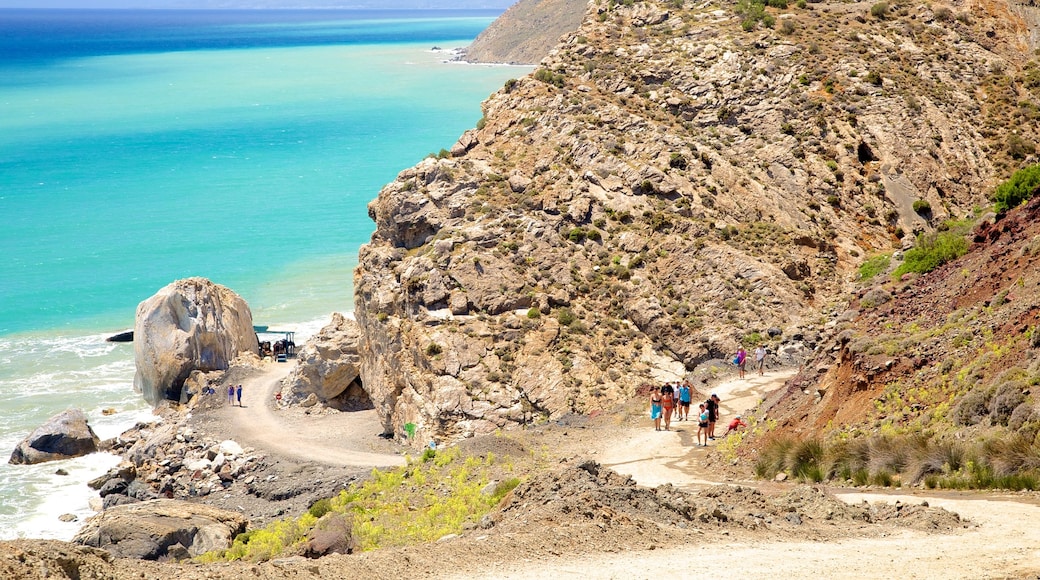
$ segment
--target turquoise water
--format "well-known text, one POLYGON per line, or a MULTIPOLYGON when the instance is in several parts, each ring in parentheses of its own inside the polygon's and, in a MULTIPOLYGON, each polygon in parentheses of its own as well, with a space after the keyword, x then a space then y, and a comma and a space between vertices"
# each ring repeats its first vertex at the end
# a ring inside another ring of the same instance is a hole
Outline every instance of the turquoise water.
MULTIPOLYGON (((479 103, 507 79, 527 73, 528 69, 447 63, 448 54, 430 47, 463 47, 491 20, 494 14, 286 12, 267 13, 121 12, 97 16, 80 12, 0 11, 0 280, 0 453, 5 453, 46 418, 70 407, 83 407, 101 437, 112 436, 148 413, 132 388, 132 346, 104 343, 104 336, 132 327, 135 306, 175 279, 201 275, 233 289, 249 301, 256 322, 312 333, 335 311, 351 310, 352 276, 358 248, 374 230, 365 208, 385 182, 429 153, 448 147, 481 117, 479 103), (119 413, 102 418, 101 409, 112 407, 119 413)), ((0 466, 0 536, 68 537, 80 525, 57 523, 59 513, 87 514, 82 481, 112 460, 99 456, 69 463, 70 477, 53 476, 60 463, 34 467, 0 466), (76 497, 76 505, 46 503, 55 494, 76 497)))

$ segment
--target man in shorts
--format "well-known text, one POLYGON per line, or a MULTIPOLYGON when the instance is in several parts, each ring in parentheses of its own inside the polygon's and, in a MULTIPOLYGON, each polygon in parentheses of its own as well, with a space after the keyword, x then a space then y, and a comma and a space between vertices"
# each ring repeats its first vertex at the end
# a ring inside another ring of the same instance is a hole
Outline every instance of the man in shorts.
POLYGON ((689 421, 688 417, 692 399, 692 391, 691 386, 688 380, 684 380, 678 390, 679 402, 679 421, 684 420, 689 421))

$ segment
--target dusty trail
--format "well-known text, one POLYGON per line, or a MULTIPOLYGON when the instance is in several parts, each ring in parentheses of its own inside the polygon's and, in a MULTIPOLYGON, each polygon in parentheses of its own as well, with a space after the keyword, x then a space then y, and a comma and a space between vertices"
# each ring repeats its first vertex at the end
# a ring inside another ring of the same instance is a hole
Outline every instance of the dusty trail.
MULTIPOLYGON (((983 492, 951 492, 909 491, 901 494, 860 492, 832 489, 837 497, 849 503, 878 502, 928 503, 952 511, 978 525, 957 534, 931 534, 909 529, 884 537, 841 539, 824 543, 803 541, 789 542, 715 542, 642 552, 569 556, 549 561, 519 561, 492 572, 475 570, 451 576, 473 578, 615 578, 619 579, 699 577, 688 569, 675 571, 669 563, 681 562, 711 571, 710 578, 800 577, 851 578, 1040 578, 1040 507, 1015 496, 983 492)), ((690 490, 719 483, 719 476, 706 471, 702 461, 710 448, 696 447, 696 422, 673 422, 670 432, 655 432, 648 418, 644 426, 623 430, 603 444, 597 455, 600 462, 620 473, 631 475, 639 484, 651 487, 667 483, 690 490)), ((722 415, 715 434, 721 436, 729 419, 756 406, 765 394, 781 387, 794 372, 787 371, 726 381, 713 389, 722 401, 722 415)), ((723 438, 711 444, 725 444, 723 438)))
POLYGON ((613 439, 598 452, 598 461, 622 474, 631 475, 639 484, 651 487, 668 483, 687 489, 717 483, 717 478, 706 472, 701 466, 704 456, 713 446, 724 443, 724 435, 729 420, 754 408, 766 394, 779 388, 795 373, 790 370, 769 372, 762 376, 748 372, 745 379, 735 379, 719 384, 711 391, 721 399, 720 417, 716 427, 717 440, 709 442, 709 448, 696 447, 697 423, 694 419, 697 409, 691 408, 691 421, 672 421, 670 431, 655 432, 648 418, 645 429, 632 429, 613 439))
POLYGON ((382 430, 375 410, 337 413, 326 415, 303 415, 299 409, 275 408, 274 394, 281 381, 295 366, 295 360, 288 363, 267 363, 264 372, 243 381, 242 406, 227 406, 216 412, 217 420, 222 421, 231 438, 240 443, 293 459, 338 466, 364 466, 381 467, 403 465, 405 461, 403 456, 393 452, 395 446, 376 437, 382 430))
MULTIPOLYGON (((839 498, 850 503, 869 501, 928 503, 957 513, 976 525, 953 533, 937 534, 903 528, 879 537, 846 537, 823 541, 741 541, 739 537, 718 536, 701 543, 649 550, 521 556, 488 569, 478 559, 461 559, 448 567, 432 566, 425 571, 426 577, 479 579, 594 578, 641 579, 710 577, 715 579, 768 577, 881 578, 1037 578, 1040 573, 1040 506, 1012 494, 935 492, 910 490, 898 494, 849 491, 840 488, 832 490, 839 498)), ((373 411, 306 416, 298 410, 274 410, 272 393, 293 364, 274 365, 244 384, 243 408, 228 407, 219 411, 230 424, 232 433, 244 443, 295 459, 334 465, 392 465, 404 462, 400 455, 367 450, 380 427, 373 411)), ((671 432, 655 432, 649 418, 638 425, 616 429, 589 449, 600 462, 648 487, 668 483, 688 490, 719 483, 720 477, 705 468, 703 461, 710 448, 695 447, 696 422, 673 422, 671 432)), ((761 377, 749 374, 747 379, 726 381, 712 389, 723 400, 717 435, 724 433, 727 420, 756 406, 765 394, 780 387, 794 373, 773 371, 761 377)), ((711 443, 725 445, 724 438, 711 443)))

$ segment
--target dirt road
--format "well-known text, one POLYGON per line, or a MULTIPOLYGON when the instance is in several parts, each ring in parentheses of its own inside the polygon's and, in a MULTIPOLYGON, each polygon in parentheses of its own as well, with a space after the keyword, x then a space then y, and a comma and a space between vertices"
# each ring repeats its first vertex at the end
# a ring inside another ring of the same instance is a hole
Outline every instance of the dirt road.
POLYGON ((292 370, 296 363, 292 361, 288 363, 267 363, 263 373, 243 381, 242 406, 227 406, 217 412, 218 419, 226 422, 227 433, 237 442, 289 458, 339 466, 363 466, 382 467, 403 465, 405 460, 403 456, 395 452, 396 446, 377 437, 382 430, 375 410, 307 415, 299 408, 276 407, 274 396, 279 384, 292 370))
MULTIPOLYGON (((825 542, 710 543, 644 552, 571 556, 554 561, 521 562, 490 572, 463 575, 472 578, 609 578, 615 579, 705 577, 716 579, 796 577, 849 578, 1037 578, 1040 573, 1040 507, 1017 496, 983 492, 943 493, 923 490, 896 495, 832 489, 836 496, 849 503, 876 502, 928 503, 955 512, 977 525, 956 535, 931 534, 909 529, 886 537, 843 539, 825 542), (675 570, 670 563, 679 561, 711 574, 694 573, 687 568, 675 570)), ((705 470, 702 460, 711 448, 695 447, 696 422, 673 422, 670 432, 655 432, 648 418, 644 428, 619 431, 616 437, 606 439, 597 456, 600 462, 650 488, 667 483, 689 490, 718 482, 720 478, 705 470)), ((731 380, 713 388, 722 401, 722 420, 755 407, 764 394, 781 387, 793 371, 731 380)), ((725 432, 724 422, 720 422, 717 436, 725 432)))

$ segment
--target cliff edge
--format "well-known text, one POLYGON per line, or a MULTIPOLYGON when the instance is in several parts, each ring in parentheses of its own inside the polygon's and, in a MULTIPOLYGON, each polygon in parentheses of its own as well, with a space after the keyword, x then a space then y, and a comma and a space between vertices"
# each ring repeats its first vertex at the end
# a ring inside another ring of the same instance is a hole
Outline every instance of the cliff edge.
POLYGON ((1004 2, 910 5, 823 3, 748 11, 736 5, 646 1, 589 5, 585 18, 529 76, 509 82, 483 104, 485 117, 442 158, 430 158, 401 173, 368 207, 377 230, 362 251, 355 275, 355 302, 362 331, 362 381, 389 430, 403 437, 411 423, 418 441, 453 439, 577 413, 591 413, 632 397, 641 384, 671 380, 730 356, 739 344, 766 344, 771 362, 798 363, 826 337, 822 321, 841 312, 859 264, 876 253, 910 247, 916 234, 935 230, 983 205, 995 184, 1036 157, 1038 68, 1029 47, 1029 26, 1004 2))

